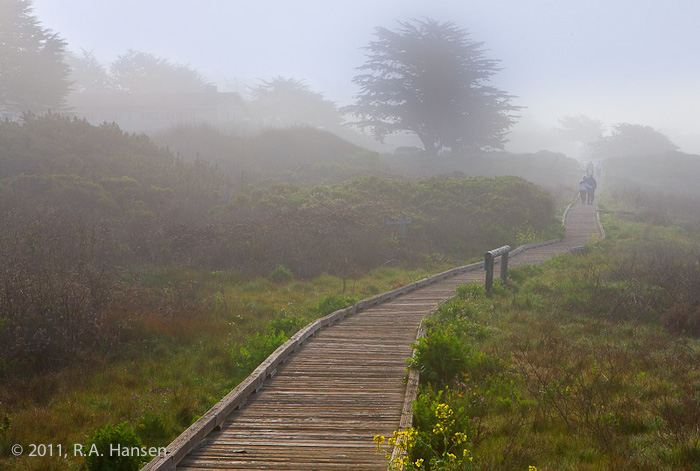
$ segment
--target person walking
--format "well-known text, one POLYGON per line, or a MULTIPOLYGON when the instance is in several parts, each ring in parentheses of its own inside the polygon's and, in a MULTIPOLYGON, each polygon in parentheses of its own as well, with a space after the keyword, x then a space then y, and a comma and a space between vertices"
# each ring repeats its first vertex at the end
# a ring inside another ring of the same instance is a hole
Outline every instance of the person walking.
POLYGON ((584 175, 578 185, 579 192, 581 201, 582 204, 586 204, 587 200, 587 188, 586 179, 587 179, 586 175, 584 175))
POLYGON ((592 161, 588 161, 590 162, 587 164, 585 172, 587 177, 588 176, 591 177, 594 173, 594 165, 592 161))
POLYGON ((594 177, 591 175, 586 178, 585 180, 587 199, 587 203, 592 206, 594 199, 595 191, 597 187, 597 183, 594 177))

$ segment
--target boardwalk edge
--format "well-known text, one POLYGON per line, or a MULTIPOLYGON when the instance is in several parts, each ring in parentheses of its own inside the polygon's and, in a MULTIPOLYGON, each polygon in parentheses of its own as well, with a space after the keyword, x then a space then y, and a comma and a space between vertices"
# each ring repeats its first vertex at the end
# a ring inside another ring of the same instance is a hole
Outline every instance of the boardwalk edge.
POLYGON ((398 296, 413 291, 459 274, 483 268, 483 263, 479 262, 448 270, 408 284, 387 292, 364 299, 346 308, 338 310, 312 322, 300 330, 279 347, 244 380, 177 437, 166 449, 166 454, 154 458, 142 468, 142 471, 172 471, 183 458, 198 445, 205 440, 207 435, 219 427, 227 417, 238 407, 245 404, 249 395, 254 393, 262 387, 266 379, 274 374, 277 366, 282 363, 310 337, 320 330, 336 323, 348 316, 372 306, 381 304, 398 296))
MULTIPOLYGON (((483 262, 478 262, 448 270, 408 284, 387 292, 364 299, 346 308, 335 311, 310 323, 295 334, 279 347, 244 380, 182 433, 167 447, 165 455, 156 457, 143 467, 141 471, 172 471, 185 456, 206 439, 207 435, 218 428, 236 408, 245 404, 249 395, 258 391, 263 385, 266 379, 274 374, 278 365, 282 363, 310 337, 320 330, 336 323, 348 316, 367 308, 383 303, 400 295, 419 289, 437 282, 466 272, 483 269, 483 262)), ((530 249, 558 243, 563 239, 554 239, 546 241, 522 245, 511 252, 513 256, 530 249)), ((417 389, 418 379, 417 373, 412 379, 410 371, 407 394, 411 394, 413 381, 417 389)), ((412 399, 407 395, 404 405, 404 413, 409 407, 405 404, 411 404, 410 411, 412 415, 412 399)), ((407 428, 410 424, 402 413, 402 424, 409 423, 401 428, 407 428)), ((564 215, 564 222, 569 207, 564 215)))

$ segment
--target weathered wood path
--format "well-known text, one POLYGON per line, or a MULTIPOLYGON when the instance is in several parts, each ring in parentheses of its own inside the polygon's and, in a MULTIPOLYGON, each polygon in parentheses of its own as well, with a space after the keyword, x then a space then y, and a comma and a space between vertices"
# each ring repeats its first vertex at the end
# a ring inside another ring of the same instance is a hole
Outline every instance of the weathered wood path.
MULTIPOLYGON (((300 336, 294 352, 259 369, 264 373, 261 379, 239 386, 255 392, 224 400, 168 447, 168 456, 155 459, 144 468, 150 470, 248 470, 263 469, 286 470, 386 470, 385 458, 374 450, 373 435, 390 436, 398 428, 406 394, 405 369, 421 320, 441 303, 454 295, 457 285, 484 280, 484 271, 476 264, 454 275, 434 282, 420 283, 413 290, 346 316, 333 325, 315 330, 305 340, 300 336)), ((594 206, 584 206, 577 202, 565 214, 566 235, 564 240, 519 250, 510 259, 509 266, 541 263, 551 256, 584 245, 591 236, 603 236, 594 206)))

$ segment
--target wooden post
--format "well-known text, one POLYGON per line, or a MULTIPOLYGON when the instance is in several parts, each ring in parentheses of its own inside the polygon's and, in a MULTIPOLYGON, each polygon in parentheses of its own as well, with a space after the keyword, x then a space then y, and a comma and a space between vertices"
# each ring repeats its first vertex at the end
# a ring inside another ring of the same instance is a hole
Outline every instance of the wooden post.
POLYGON ((486 272, 485 281, 485 287, 487 295, 491 296, 493 280, 494 262, 494 258, 490 251, 485 253, 485 263, 484 268, 486 272))
POLYGON ((486 271, 485 286, 486 292, 488 296, 491 296, 493 283, 494 261, 496 257, 501 256, 501 280, 502 284, 506 285, 507 276, 508 254, 510 250, 510 246, 507 245, 502 247, 485 252, 485 265, 484 267, 486 271))
POLYGON ((503 286, 505 286, 507 282, 507 273, 510 247, 508 247, 508 251, 505 252, 501 257, 501 281, 503 286))

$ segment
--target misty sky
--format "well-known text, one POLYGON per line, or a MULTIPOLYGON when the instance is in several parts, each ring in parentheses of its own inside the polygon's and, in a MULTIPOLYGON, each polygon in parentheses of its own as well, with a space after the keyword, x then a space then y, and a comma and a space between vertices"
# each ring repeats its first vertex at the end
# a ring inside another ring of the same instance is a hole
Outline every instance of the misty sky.
POLYGON ((277 75, 305 80, 312 89, 341 105, 351 102, 357 91, 351 80, 365 60, 362 48, 372 40, 375 26, 396 28, 397 22, 424 17, 452 22, 470 31, 474 40, 484 42, 490 58, 500 60, 502 69, 493 84, 518 98, 513 103, 524 107, 521 128, 554 127, 561 116, 582 114, 609 124, 624 122, 651 126, 667 134, 684 151, 700 154, 700 134, 696 112, 700 107, 700 27, 700 1, 691 0, 248 0, 34 0, 34 13, 43 25, 67 40, 70 51, 90 50, 105 65, 129 49, 150 53, 193 68, 223 89, 257 84, 256 79, 268 79, 277 75))

